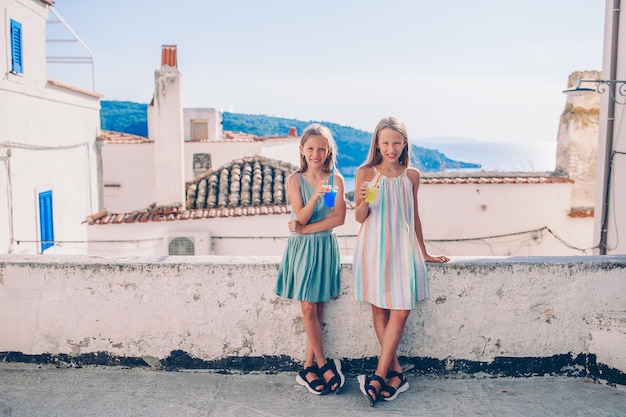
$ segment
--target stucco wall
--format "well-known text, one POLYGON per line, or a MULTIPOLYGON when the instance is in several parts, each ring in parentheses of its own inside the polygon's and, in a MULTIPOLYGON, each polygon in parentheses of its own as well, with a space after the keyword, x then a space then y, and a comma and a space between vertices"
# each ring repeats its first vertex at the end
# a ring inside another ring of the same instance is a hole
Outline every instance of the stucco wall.
MULTIPOLYGON (((551 184, 424 184, 420 186, 420 215, 428 248, 434 254, 473 256, 558 256, 583 254, 579 249, 591 248, 593 218, 570 218, 568 203, 571 183, 551 184)), ((89 226, 89 255, 116 255, 120 253, 144 256, 167 255, 167 236, 209 235, 211 240, 210 252, 198 251, 199 255, 282 255, 289 233, 287 226, 290 214, 273 214, 178 221, 99 225, 89 226), (149 244, 136 244, 136 239, 151 239, 149 244)), ((343 255, 352 255, 359 226, 355 219, 353 210, 348 210, 345 224, 335 229, 343 255)))
MULTIPOLYGON (((0 352, 20 352, 29 356, 46 353, 76 355, 103 352, 116 356, 166 358, 172 351, 180 350, 202 360, 214 360, 227 357, 286 356, 299 361, 304 356, 305 338, 299 303, 279 298, 273 294, 278 257, 108 258, 72 256, 45 257, 0 255, 0 352)), ((402 356, 457 361, 489 362, 499 357, 542 358, 563 355, 594 354, 603 365, 626 373, 626 359, 622 347, 626 345, 626 256, 608 257, 514 258, 458 258, 447 264, 428 264, 431 298, 419 305, 409 318, 399 351, 402 356)), ((378 356, 378 349, 372 325, 369 305, 354 301, 350 257, 343 261, 341 296, 327 304, 324 331, 326 353, 332 357, 356 359, 378 356)))

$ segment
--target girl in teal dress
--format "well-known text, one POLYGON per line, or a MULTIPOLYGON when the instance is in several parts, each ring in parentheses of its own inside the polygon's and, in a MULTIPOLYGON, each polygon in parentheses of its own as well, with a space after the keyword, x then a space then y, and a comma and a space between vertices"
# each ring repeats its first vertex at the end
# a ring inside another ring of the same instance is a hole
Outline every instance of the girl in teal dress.
POLYGON ((340 260, 340 253, 334 229, 344 223, 346 212, 343 178, 332 169, 335 163, 336 153, 336 144, 329 129, 319 124, 313 124, 304 130, 300 143, 300 168, 288 178, 288 193, 292 208, 292 217, 288 224, 291 232, 279 269, 275 293, 279 296, 300 301, 307 338, 306 356, 303 368, 296 377, 297 383, 306 387, 309 392, 316 395, 332 392, 336 393, 344 386, 345 378, 341 371, 341 362, 336 359, 327 359, 324 355, 322 330, 324 303, 334 297, 339 296, 341 267, 340 260), (331 183, 337 187, 336 199, 334 207, 325 207, 323 199, 327 186, 331 183))

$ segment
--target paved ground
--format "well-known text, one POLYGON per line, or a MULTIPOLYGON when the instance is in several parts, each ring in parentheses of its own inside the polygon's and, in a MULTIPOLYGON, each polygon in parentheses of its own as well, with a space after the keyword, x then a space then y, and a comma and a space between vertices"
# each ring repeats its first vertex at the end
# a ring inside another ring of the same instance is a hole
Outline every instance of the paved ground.
POLYGON ((379 402, 372 409, 361 395, 355 378, 349 378, 342 393, 336 395, 314 396, 295 383, 294 373, 230 375, 217 374, 204 371, 185 371, 173 372, 142 369, 94 367, 60 369, 50 366, 0 363, 0 416, 22 417, 55 416, 63 417, 132 416, 336 416, 522 416, 527 417, 544 416, 626 416, 626 388, 617 389, 575 378, 557 377, 460 379, 418 376, 409 376, 411 389, 393 402, 379 402))

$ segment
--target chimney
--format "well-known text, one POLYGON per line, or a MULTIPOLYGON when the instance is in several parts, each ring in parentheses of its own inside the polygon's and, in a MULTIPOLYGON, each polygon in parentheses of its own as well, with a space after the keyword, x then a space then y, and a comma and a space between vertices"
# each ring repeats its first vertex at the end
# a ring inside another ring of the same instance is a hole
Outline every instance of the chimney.
POLYGON ((292 126, 289 129, 288 137, 297 137, 297 131, 296 127, 292 126))
MULTIPOLYGON (((588 95, 576 96, 567 96, 565 107, 561 115, 557 137, 556 160, 556 171, 567 173, 569 178, 574 180, 571 192, 571 207, 573 211, 593 210, 595 202, 596 172, 598 139, 599 135, 599 121, 600 101, 599 94, 593 93, 588 95)), ((578 71, 571 74, 568 79, 568 88, 572 88, 577 85, 579 79, 601 79, 601 71, 578 71)))
POLYGON ((162 56, 161 65, 162 67, 167 66, 177 68, 177 45, 162 45, 162 56))
POLYGON ((162 45, 162 67, 155 72, 155 87, 153 99, 149 111, 149 136, 155 143, 155 170, 156 202, 158 206, 185 206, 184 144, 182 96, 182 77, 176 67, 177 63, 176 54, 178 48, 174 45, 162 45))

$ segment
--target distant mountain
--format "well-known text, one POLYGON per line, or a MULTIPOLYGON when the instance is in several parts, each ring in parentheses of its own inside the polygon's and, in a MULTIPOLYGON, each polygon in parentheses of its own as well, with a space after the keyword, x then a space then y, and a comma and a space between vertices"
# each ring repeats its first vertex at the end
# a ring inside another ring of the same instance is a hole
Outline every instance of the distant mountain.
MULTIPOLYGON (((372 133, 324 121, 315 121, 325 125, 332 131, 338 146, 338 166, 343 175, 353 175, 356 170, 366 159, 372 137, 372 133)), ((242 132, 259 136, 286 136, 290 127, 295 126, 299 134, 310 124, 315 122, 259 115, 251 115, 227 112, 223 112, 223 130, 242 132)), ((101 101, 101 129, 127 133, 147 137, 147 105, 138 103, 121 101, 101 101)), ((456 161, 448 158, 442 153, 434 149, 424 148, 411 143, 411 164, 423 172, 434 172, 446 169, 474 169, 481 168, 479 164, 456 161)))

